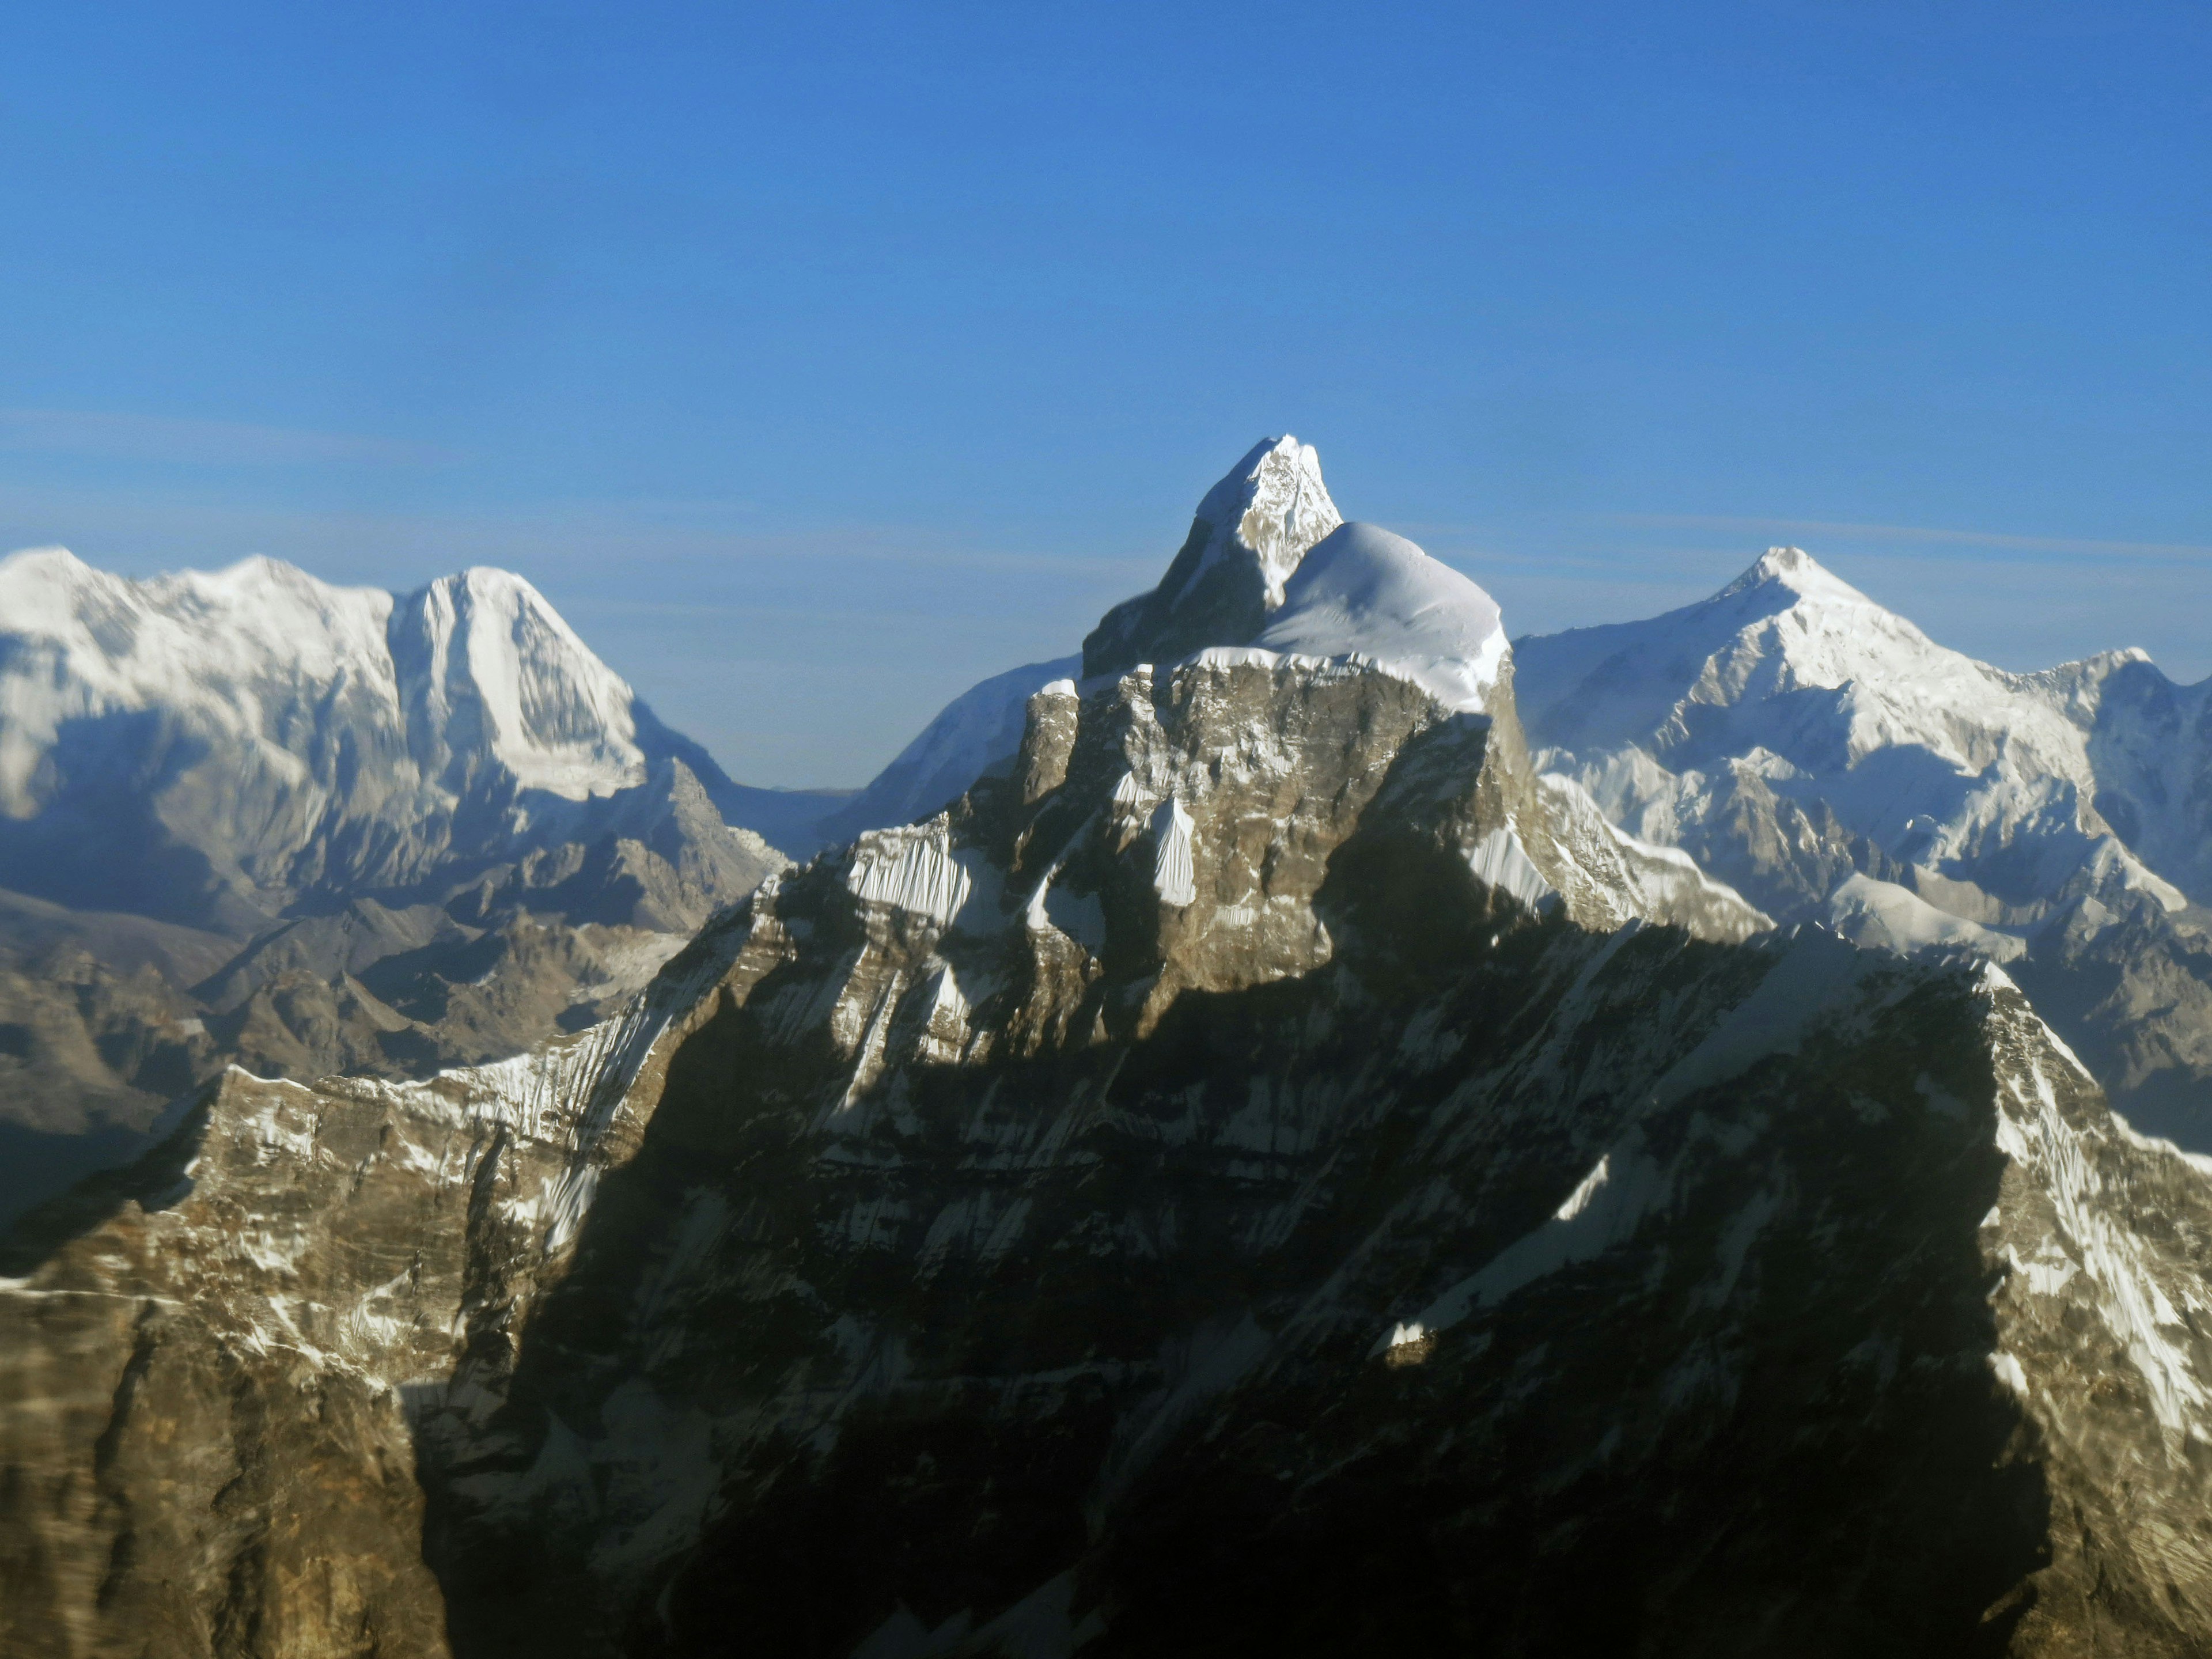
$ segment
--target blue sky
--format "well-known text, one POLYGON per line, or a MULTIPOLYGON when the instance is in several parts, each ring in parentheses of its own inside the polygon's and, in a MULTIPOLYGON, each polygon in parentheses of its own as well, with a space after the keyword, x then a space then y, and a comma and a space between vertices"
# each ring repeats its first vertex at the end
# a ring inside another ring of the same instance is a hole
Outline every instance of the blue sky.
POLYGON ((987 672, 1069 649, 1106 604, 1154 578, 1206 484, 1260 435, 1290 430, 1318 445, 1340 507, 1407 532, 1492 588, 1516 633, 1646 614, 1717 587, 1772 540, 1795 540, 1946 641, 2015 668, 2136 643, 2188 679, 2212 665, 2212 9, 2112 4, 1093 6, 12 6, 0 26, 0 544, 58 543, 132 573, 270 552, 333 579, 402 587, 475 562, 525 572, 659 708, 756 782, 860 782, 943 700, 987 672))

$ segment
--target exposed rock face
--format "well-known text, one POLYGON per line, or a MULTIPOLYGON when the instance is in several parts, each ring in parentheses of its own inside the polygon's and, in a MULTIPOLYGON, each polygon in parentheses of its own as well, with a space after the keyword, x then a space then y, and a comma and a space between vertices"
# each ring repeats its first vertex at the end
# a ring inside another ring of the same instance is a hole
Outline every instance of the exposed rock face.
POLYGON ((1282 558, 1273 645, 1258 630, 1030 696, 1019 748, 934 818, 865 834, 718 915, 623 1016, 514 1060, 422 1082, 264 1083, 231 1073, 155 1155, 44 1212, 15 1238, 0 1312, 0 1644, 32 1656, 515 1656, 1506 1653, 2183 1655, 2212 1648, 2212 1558, 2202 1547, 2212 1415, 2212 1166, 2132 1134, 2000 970, 1860 950, 1816 927, 1780 935, 1732 890, 1611 825, 1582 787, 1531 763, 1488 598, 1401 544, 1351 533, 1315 566, 1282 558))
POLYGON ((229 1073, 162 1150, 52 1206, 15 1244, 16 1270, 42 1260, 33 1278, 0 1291, 9 1335, 0 1355, 0 1647, 11 1655, 429 1655, 447 1652, 441 1596, 421 1555, 422 1501, 405 1409, 409 1389, 447 1376, 474 1322, 490 1324, 509 1304, 509 1264, 560 1255, 604 1166, 635 1143, 623 1097, 669 1018, 724 964, 708 941, 694 947, 627 1016, 532 1056, 418 1085, 331 1079, 314 1089, 229 1073))
POLYGON ((1285 585, 1308 550, 1343 524, 1321 476, 1317 451, 1290 436, 1262 440, 1203 496, 1183 546, 1156 589, 1113 607, 1075 655, 1009 670, 980 682, 945 707, 865 789, 836 804, 777 845, 801 858, 866 831, 933 815, 957 799, 979 775, 1012 758, 1020 745, 1026 702, 1039 688, 1059 679, 1122 672, 1141 662, 1170 663, 1206 647, 1247 645, 1284 603, 1285 585))
POLYGON ((776 843, 795 857, 807 857, 825 845, 840 844, 865 831, 933 816, 960 798, 981 773, 1016 753, 1020 747, 1028 700, 1040 687, 1082 672, 1079 655, 1024 665, 987 678, 953 700, 864 789, 840 803, 794 843, 776 843))
POLYGON ((1756 918, 1708 884, 1708 939, 1650 922, 1602 932, 1645 902, 1522 752, 1506 681, 1490 714, 1452 714, 1407 678, 1367 666, 1194 662, 1034 697, 1017 763, 934 822, 879 834, 769 884, 674 963, 629 1019, 508 1065, 422 1085, 227 1083, 112 1212, 48 1216, 7 1292, 0 1571, 22 1652, 500 1654, 818 1653, 1634 1651, 1838 1652, 2183 1653, 2212 1638, 2212 1590, 2192 1531, 2205 1499, 2212 1178, 2173 1151, 2132 1139, 2001 975, 1868 954, 1819 933, 1735 944, 1756 918))
POLYGON ((1641 838, 1686 850, 1701 866, 1782 920, 1818 919, 1862 942, 1905 951, 1966 951, 2002 960, 2136 1121, 2190 1146, 2212 1150, 2212 915, 2203 848, 2212 844, 2212 726, 2206 726, 2206 687, 2175 688, 2138 652, 2113 653, 2038 674, 2011 674, 1943 647, 1795 549, 1774 549, 1713 599, 1653 619, 1517 641, 1515 652, 1539 763, 1585 785, 1613 822, 1641 838))
POLYGON ((1307 550, 1343 522, 1322 480, 1316 451, 1289 436, 1261 441, 1202 499, 1188 538, 1155 590, 1112 608, 1083 644, 1083 672, 1087 676, 1121 672, 1140 662, 1169 662, 1209 646, 1243 644, 1256 635, 1284 599, 1285 584, 1307 550))

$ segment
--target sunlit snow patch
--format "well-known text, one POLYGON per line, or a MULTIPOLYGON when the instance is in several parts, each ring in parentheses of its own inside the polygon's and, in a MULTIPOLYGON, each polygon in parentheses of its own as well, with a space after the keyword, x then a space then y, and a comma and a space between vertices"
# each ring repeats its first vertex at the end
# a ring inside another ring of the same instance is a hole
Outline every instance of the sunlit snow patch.
POLYGON ((1156 848, 1153 882, 1162 902, 1177 908, 1191 905, 1196 897, 1192 850, 1194 821, 1178 801, 1171 798, 1161 803, 1152 816, 1151 828, 1156 848))
POLYGON ((970 873, 950 851, 948 826, 941 819, 925 824, 870 832, 860 837, 846 878, 848 889, 860 901, 881 902, 947 925, 959 913, 971 890, 970 873))
POLYGON ((1838 932, 1858 944, 1910 954, 1928 950, 1966 949, 2001 962, 2014 960, 2026 952, 2026 942, 2016 935, 1991 929, 1936 908, 1904 887, 1856 872, 1836 888, 1827 902, 1829 921, 1838 932))
POLYGON ((1359 657, 1422 686, 1455 712, 1484 712, 1509 651, 1498 606, 1480 586, 1404 538, 1371 525, 1348 522, 1311 548, 1286 584, 1284 603, 1253 644, 1269 652, 1328 659, 1359 657))
POLYGON ((1507 893, 1532 908, 1556 891, 1529 857, 1515 829, 1503 825, 1483 836, 1467 854, 1473 873, 1488 886, 1507 893))

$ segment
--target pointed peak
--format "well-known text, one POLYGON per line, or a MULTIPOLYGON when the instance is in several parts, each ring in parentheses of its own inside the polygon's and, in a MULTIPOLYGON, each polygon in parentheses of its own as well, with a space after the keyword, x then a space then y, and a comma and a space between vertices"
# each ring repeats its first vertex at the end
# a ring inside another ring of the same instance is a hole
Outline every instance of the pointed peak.
POLYGON ((1344 523, 1322 481, 1317 451, 1288 435, 1262 440, 1205 495, 1185 541, 1156 588, 1111 609, 1084 642, 1085 674, 1119 672, 1142 661, 1173 661, 1198 648, 1246 644, 1283 603, 1285 585, 1310 550, 1344 523))
POLYGON ((1287 434, 1258 442, 1202 499, 1194 518, 1209 530, 1205 552, 1191 580, 1234 550, 1256 560, 1271 609, 1281 603, 1283 586, 1307 550, 1344 523, 1322 480, 1317 449, 1287 434))
POLYGON ((516 593, 543 601, 533 585, 520 574, 498 567, 479 565, 469 567, 454 577, 447 579, 468 586, 472 592, 482 592, 516 593))
POLYGON ((94 568, 63 546, 49 546, 19 550, 0 559, 0 577, 42 581, 74 581, 95 574, 94 568))
POLYGON ((1800 597, 1839 599, 1859 603, 1871 603, 1866 596, 1824 567, 1808 553, 1795 546, 1771 546, 1747 569, 1714 596, 1720 599, 1765 588, 1780 587, 1800 597))
POLYGON ((526 609, 561 623, 556 610, 536 586, 520 574, 496 566, 471 566, 433 580, 416 593, 441 601, 447 608, 476 608, 488 606, 502 614, 510 615, 526 609))
POLYGON ((100 609, 113 604, 117 591, 127 586, 88 564, 64 548, 57 546, 23 550, 0 559, 0 634, 66 633, 76 628, 86 608, 100 609))

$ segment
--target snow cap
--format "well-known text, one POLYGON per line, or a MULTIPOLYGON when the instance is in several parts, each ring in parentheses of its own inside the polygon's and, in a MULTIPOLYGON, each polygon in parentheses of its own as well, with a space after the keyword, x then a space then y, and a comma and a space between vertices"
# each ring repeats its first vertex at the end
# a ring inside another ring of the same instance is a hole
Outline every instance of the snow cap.
POLYGON ((1764 588, 1778 587, 1803 598, 1831 599, 1863 604, 1872 603, 1866 596, 1830 571, 1803 550, 1792 546, 1771 547, 1749 568, 1714 597, 1723 599, 1764 588))
POLYGON ((1324 657, 1362 656, 1418 683, 1454 711, 1484 711, 1509 652, 1498 605, 1477 583, 1433 558, 1412 541, 1371 524, 1345 523, 1311 548, 1286 584, 1284 602, 1253 645, 1279 653, 1324 657))
POLYGON ((1308 550, 1344 522, 1323 483, 1316 449, 1287 435, 1261 441, 1209 490, 1196 510, 1195 520, 1211 531, 1205 549, 1182 592, 1188 592, 1208 568, 1235 553, 1255 560, 1262 578, 1269 611, 1282 604, 1285 584, 1308 550))
POLYGON ((1155 588, 1111 608, 1083 643, 1084 674, 1124 672, 1139 663, 1177 660, 1199 649, 1246 645, 1283 602, 1285 585, 1309 550, 1343 522, 1322 480, 1317 453, 1291 436, 1261 441, 1203 496, 1183 545, 1155 588))

